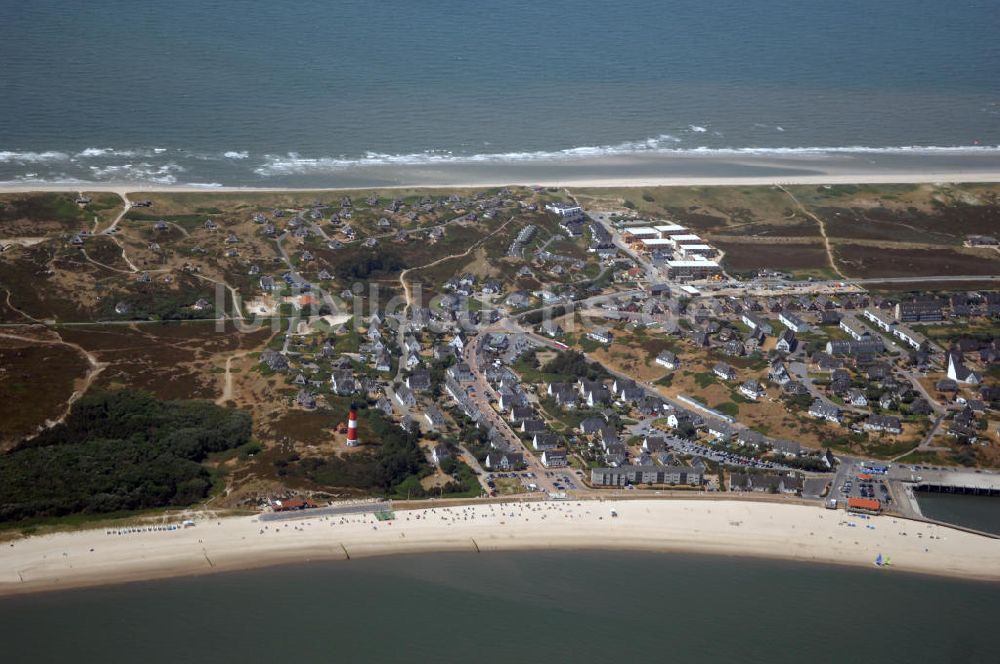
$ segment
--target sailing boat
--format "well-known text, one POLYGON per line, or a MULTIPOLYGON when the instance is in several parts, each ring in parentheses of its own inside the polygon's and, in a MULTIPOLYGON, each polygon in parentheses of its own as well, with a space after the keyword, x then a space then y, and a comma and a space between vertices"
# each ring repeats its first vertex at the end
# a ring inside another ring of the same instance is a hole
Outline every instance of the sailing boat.
POLYGON ((885 564, 885 560, 880 552, 874 562, 875 566, 881 567, 885 564))

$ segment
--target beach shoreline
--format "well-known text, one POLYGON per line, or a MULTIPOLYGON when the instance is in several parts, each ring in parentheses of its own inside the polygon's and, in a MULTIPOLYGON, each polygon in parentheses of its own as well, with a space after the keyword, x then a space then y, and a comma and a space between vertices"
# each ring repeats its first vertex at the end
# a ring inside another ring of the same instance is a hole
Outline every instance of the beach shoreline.
POLYGON ((543 550, 626 550, 794 560, 804 562, 872 567, 876 555, 883 554, 893 559, 891 570, 995 582, 1000 580, 1000 540, 934 524, 909 521, 889 516, 866 518, 810 506, 772 502, 644 499, 640 500, 564 501, 501 503, 399 510, 392 522, 378 522, 372 515, 260 522, 255 515, 200 520, 192 527, 173 531, 109 534, 105 529, 58 533, 4 543, 0 557, 0 596, 23 594, 323 561, 389 555, 464 551, 472 553, 543 550))
POLYGON ((0 182, 0 193, 17 193, 100 192, 124 194, 159 193, 233 193, 336 192, 363 189, 397 190, 402 189, 470 189, 479 187, 532 186, 551 188, 620 188, 713 186, 834 185, 924 184, 941 183, 989 183, 1000 182, 1000 169, 993 171, 952 171, 923 173, 901 172, 802 175, 727 177, 695 176, 631 177, 610 177, 572 176, 547 180, 518 181, 514 180, 452 181, 431 181, 406 184, 361 184, 354 186, 312 187, 279 186, 273 187, 247 186, 207 186, 184 184, 152 184, 137 182, 87 182, 65 183, 0 182))

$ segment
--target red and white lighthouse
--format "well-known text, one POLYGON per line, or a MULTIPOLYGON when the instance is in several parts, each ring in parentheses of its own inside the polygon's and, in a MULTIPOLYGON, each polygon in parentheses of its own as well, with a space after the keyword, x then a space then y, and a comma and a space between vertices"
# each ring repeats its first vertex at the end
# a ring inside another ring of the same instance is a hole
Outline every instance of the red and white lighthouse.
POLYGON ((352 405, 350 409, 349 415, 346 445, 350 447, 356 446, 359 444, 357 432, 357 412, 356 407, 352 405))

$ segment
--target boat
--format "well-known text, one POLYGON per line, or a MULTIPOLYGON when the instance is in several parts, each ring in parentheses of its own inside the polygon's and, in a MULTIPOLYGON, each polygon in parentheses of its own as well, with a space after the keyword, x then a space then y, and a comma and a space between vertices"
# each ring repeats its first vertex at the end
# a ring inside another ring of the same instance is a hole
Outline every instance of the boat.
POLYGON ((882 567, 885 563, 885 562, 881 553, 880 552, 874 562, 875 566, 882 567))

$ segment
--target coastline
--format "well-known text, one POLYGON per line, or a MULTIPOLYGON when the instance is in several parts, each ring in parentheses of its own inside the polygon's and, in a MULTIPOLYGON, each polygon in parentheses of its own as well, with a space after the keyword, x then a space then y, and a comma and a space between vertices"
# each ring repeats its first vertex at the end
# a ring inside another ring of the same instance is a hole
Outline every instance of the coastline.
POLYGON ((196 526, 176 531, 108 535, 104 529, 60 533, 26 538, 3 546, 0 556, 0 596, 230 571, 322 560, 344 560, 369 556, 456 551, 485 554, 496 551, 531 550, 628 550, 784 559, 812 563, 869 566, 880 552, 894 560, 889 570, 1000 582, 1000 541, 944 526, 884 516, 867 519, 817 507, 772 502, 630 499, 624 500, 504 503, 398 510, 393 522, 378 522, 370 515, 339 519, 312 518, 262 523, 254 516, 199 520, 196 526))
POLYGON ((384 160, 345 162, 323 158, 295 158, 263 175, 251 160, 173 164, 178 172, 161 175, 146 173, 159 163, 155 158, 132 174, 116 157, 103 157, 118 165, 108 171, 119 175, 93 179, 83 172, 76 176, 61 171, 24 178, 17 169, 0 168, 0 192, 49 191, 175 191, 182 192, 325 191, 414 188, 437 189, 512 186, 595 187, 704 186, 860 184, 906 184, 940 182, 1000 182, 1000 147, 992 148, 878 151, 855 148, 751 152, 731 151, 647 152, 595 155, 576 155, 482 160, 457 158, 431 162, 384 160))
POLYGON ((65 192, 103 192, 123 194, 154 193, 201 193, 332 192, 368 189, 392 190, 397 189, 468 189, 480 187, 535 186, 558 188, 574 187, 589 188, 620 188, 710 186, 834 185, 883 184, 974 183, 989 183, 1000 182, 1000 169, 993 171, 956 171, 917 173, 872 173, 727 177, 672 176, 640 178, 626 177, 572 177, 534 181, 498 180, 476 181, 432 181, 409 184, 374 184, 350 186, 316 187, 203 186, 186 184, 149 184, 140 182, 16 183, 0 182, 0 193, 65 192))

